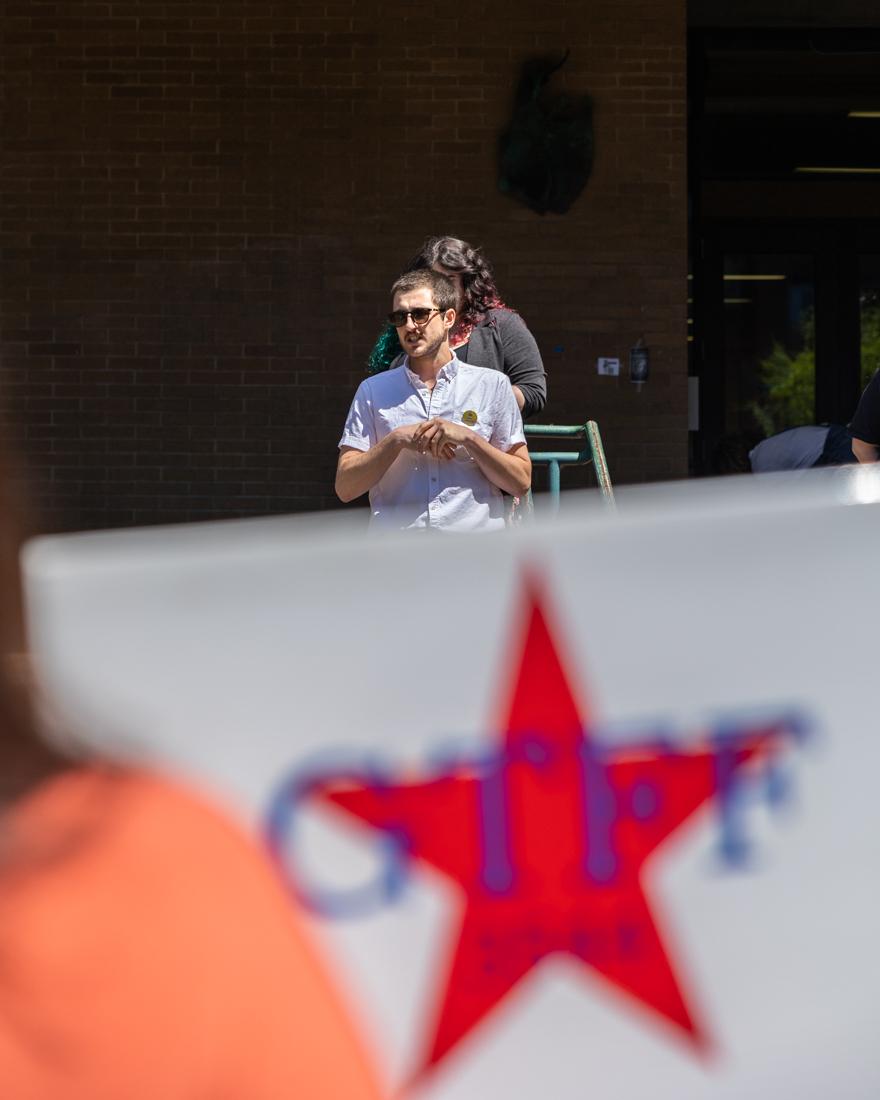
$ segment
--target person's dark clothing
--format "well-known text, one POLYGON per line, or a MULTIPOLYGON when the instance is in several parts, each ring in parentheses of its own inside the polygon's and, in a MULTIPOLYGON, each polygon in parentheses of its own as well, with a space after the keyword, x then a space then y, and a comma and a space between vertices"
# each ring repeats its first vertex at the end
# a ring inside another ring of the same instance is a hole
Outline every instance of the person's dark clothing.
POLYGON ((851 436, 872 445, 880 446, 880 371, 876 371, 870 379, 861 396, 855 413, 849 425, 851 436))
POLYGON ((830 425, 827 438, 821 455, 815 466, 842 465, 855 463, 857 460, 852 450, 852 434, 850 430, 840 425, 830 425))

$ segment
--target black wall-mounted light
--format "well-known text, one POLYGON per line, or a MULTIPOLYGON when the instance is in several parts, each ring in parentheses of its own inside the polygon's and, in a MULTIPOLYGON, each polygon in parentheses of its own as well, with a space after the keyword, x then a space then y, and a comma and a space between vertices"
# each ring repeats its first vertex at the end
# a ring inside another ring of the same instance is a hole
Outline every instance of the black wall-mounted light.
POLYGON ((640 336, 637 343, 631 348, 629 358, 629 369, 630 381, 639 387, 647 381, 649 376, 650 361, 649 350, 640 336))

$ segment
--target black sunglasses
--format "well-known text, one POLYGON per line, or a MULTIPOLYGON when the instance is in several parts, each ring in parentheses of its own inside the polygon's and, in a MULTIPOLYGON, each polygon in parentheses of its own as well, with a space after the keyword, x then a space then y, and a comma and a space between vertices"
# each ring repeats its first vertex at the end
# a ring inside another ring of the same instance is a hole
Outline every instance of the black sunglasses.
POLYGON ((439 308, 418 307, 408 311, 400 310, 391 311, 388 315, 389 322, 395 327, 402 327, 407 323, 407 319, 411 316, 415 325, 422 325, 428 321, 432 314, 441 312, 439 308))

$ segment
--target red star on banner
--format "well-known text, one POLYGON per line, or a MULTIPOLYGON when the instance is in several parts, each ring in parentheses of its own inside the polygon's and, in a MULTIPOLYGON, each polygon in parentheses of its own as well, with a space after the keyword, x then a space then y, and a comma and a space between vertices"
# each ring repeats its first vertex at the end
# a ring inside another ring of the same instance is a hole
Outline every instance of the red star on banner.
MULTIPOLYGON (((438 779, 393 786, 336 788, 323 796, 359 819, 401 838, 408 855, 437 869, 460 886, 464 902, 460 925, 438 1002, 438 1012, 418 1077, 437 1066, 536 965, 554 952, 572 955, 639 1006, 670 1025, 697 1051, 707 1050, 707 1033, 685 999, 673 956, 660 932, 656 904, 650 905, 642 883, 643 868, 662 843, 718 791, 716 751, 604 749, 591 743, 586 710, 576 699, 534 585, 528 585, 525 630, 502 723, 504 742, 483 766, 456 766, 438 779)), ((743 764, 779 727, 753 728, 738 743, 732 766, 743 764)))

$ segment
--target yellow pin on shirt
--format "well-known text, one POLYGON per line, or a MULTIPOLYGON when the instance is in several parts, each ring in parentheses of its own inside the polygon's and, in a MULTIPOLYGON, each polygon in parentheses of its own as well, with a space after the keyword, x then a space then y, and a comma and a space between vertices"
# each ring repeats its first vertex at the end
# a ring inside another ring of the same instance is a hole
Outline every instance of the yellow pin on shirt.
POLYGON ((478 421, 478 416, 476 411, 471 409, 463 412, 461 417, 462 423, 472 428, 478 421))

